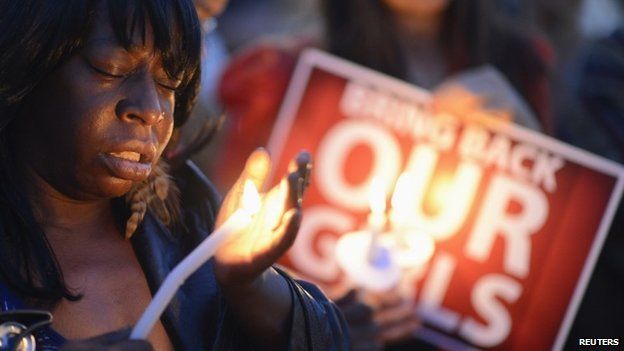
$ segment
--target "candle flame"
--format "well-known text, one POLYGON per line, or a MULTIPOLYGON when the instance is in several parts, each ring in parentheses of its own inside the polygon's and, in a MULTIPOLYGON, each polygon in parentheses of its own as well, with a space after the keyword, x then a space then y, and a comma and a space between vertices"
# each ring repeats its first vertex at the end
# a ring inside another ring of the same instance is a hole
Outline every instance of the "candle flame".
POLYGON ((394 191, 391 200, 392 210, 404 214, 408 213, 413 206, 412 202, 413 202, 412 194, 414 194, 413 187, 413 181, 410 181, 412 171, 404 171, 399 177, 396 183, 394 191))
POLYGON ((260 196, 254 184, 251 180, 245 180, 244 188, 241 203, 241 207, 246 211, 251 214, 255 214, 260 210, 262 203, 260 196))
MULTIPOLYGON (((445 204, 451 203, 451 196, 453 193, 450 180, 440 177, 440 179, 432 184, 430 192, 430 200, 431 209, 436 212, 443 208, 445 204)), ((468 188, 468 186, 465 186, 458 189, 459 190, 468 188)))
POLYGON ((382 180, 379 176, 374 176, 371 181, 369 189, 368 198, 370 208, 372 213, 378 215, 384 213, 386 208, 386 194, 384 185, 382 180))

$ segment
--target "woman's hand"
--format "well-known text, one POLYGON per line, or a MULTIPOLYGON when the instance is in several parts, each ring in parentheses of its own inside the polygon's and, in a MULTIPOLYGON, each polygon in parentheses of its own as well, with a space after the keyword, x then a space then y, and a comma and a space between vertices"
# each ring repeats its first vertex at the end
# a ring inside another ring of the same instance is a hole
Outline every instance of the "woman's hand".
POLYGON ((96 337, 84 340, 69 341, 62 346, 61 351, 154 351, 154 350, 150 343, 144 340, 129 340, 130 329, 125 329, 123 330, 109 333, 96 337))
POLYGON ((453 115, 457 117, 468 119, 476 119, 493 118, 504 121, 511 121, 512 117, 511 112, 506 110, 488 108, 485 97, 479 96, 458 84, 445 84, 434 92, 431 108, 433 113, 445 113, 453 115))
MULTIPOLYGON (((303 193, 308 184, 311 167, 311 156, 306 152, 301 152, 289 167, 289 173, 280 183, 262 196, 262 205, 260 211, 256 213, 251 224, 223 245, 217 252, 214 259, 214 269, 217 280, 223 286, 250 285, 285 252, 293 243, 299 228, 301 217, 301 204, 303 193)), ((260 149, 253 152, 248 159, 241 175, 224 200, 217 219, 217 227, 223 223, 230 215, 240 207, 244 185, 247 180, 252 181, 257 189, 262 189, 271 170, 271 162, 266 150, 260 149)))
POLYGON ((388 291, 384 293, 367 295, 366 300, 373 305, 374 311, 374 320, 379 327, 379 331, 377 335, 378 340, 385 344, 391 344, 405 341, 414 338, 414 332, 421 327, 421 322, 415 313, 415 304, 413 300, 405 298, 393 291, 388 291))
POLYGON ((353 351, 379 351, 383 350, 383 342, 377 337, 380 331, 380 327, 374 320, 374 311, 373 307, 365 303, 359 298, 357 290, 351 290, 343 296, 335 300, 336 305, 339 307, 346 320, 349 329, 349 333, 351 340, 351 347, 353 351))
POLYGON ((406 341, 414 337, 414 333, 421 325, 420 321, 415 314, 414 302, 400 296, 392 291, 377 293, 368 292, 358 294, 356 290, 351 290, 344 296, 336 300, 336 304, 341 310, 349 327, 353 351, 374 351, 383 350, 385 345, 406 341))

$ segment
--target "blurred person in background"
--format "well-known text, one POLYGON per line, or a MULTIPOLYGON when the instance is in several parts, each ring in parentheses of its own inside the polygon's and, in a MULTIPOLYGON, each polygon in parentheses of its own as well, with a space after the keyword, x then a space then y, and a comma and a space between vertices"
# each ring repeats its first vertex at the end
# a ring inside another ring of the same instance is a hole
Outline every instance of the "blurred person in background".
MULTIPOLYGON (((220 89, 222 100, 231 119, 225 131, 225 144, 211 175, 221 189, 227 189, 235 178, 240 161, 251 150, 266 143, 300 51, 307 46, 316 46, 349 60, 428 89, 433 89, 453 75, 488 64, 498 69, 528 103, 545 131, 551 131, 549 72, 552 56, 549 44, 540 37, 527 34, 495 16, 487 0, 326 0, 321 2, 325 18, 325 33, 323 38, 294 38, 290 40, 247 48, 235 56, 224 74, 220 89)), ((375 305, 368 306, 377 325, 375 333, 353 332, 355 345, 359 337, 363 338, 361 344, 376 348, 410 339, 418 324, 411 304, 399 296, 375 305)), ((337 299, 351 326, 364 330, 370 327, 366 322, 355 323, 351 311, 357 309, 362 316, 362 301, 348 294, 337 299)), ((462 106, 448 106, 459 100, 445 94, 438 94, 439 109, 461 110, 462 106)), ((409 350, 414 345, 398 346, 409 350)))
POLYGON ((624 24, 610 35, 594 43, 581 60, 578 84, 576 91, 592 121, 596 123, 604 131, 603 137, 611 147, 612 154, 608 156, 622 163, 624 161, 624 24))
POLYGON ((552 135, 563 141, 617 161, 622 161, 622 154, 614 148, 617 144, 613 139, 613 134, 616 129, 610 129, 606 124, 592 116, 594 112, 587 110, 583 99, 579 98, 580 90, 587 90, 583 75, 588 57, 595 57, 594 50, 605 52, 593 43, 609 34, 617 27, 618 18, 622 18, 621 0, 556 0, 550 1, 528 0, 523 1, 511 0, 495 0, 505 15, 519 18, 523 25, 544 33, 553 45, 556 65, 553 65, 552 80, 553 122, 552 135))
POLYGON ((318 0, 231 0, 227 10, 219 18, 219 24, 220 30, 226 40, 228 48, 232 51, 236 51, 250 43, 255 42, 261 37, 306 36, 318 36, 320 28, 319 15, 316 4, 318 0))
POLYGON ((191 156, 201 170, 208 168, 208 164, 213 161, 216 145, 215 140, 218 136, 217 132, 223 120, 223 108, 220 103, 217 94, 217 89, 221 76, 229 61, 229 54, 225 42, 218 30, 217 18, 224 11, 228 4, 228 0, 193 0, 201 26, 202 37, 201 60, 201 82, 194 106, 188 121, 183 128, 176 130, 165 154, 175 168, 184 160, 188 160, 191 156))
MULTIPOLYGON (((624 47, 623 0, 565 0, 547 1, 531 0, 525 1, 497 0, 501 3, 517 3, 516 14, 521 15, 526 24, 544 32, 554 45, 557 63, 553 73, 553 95, 554 135, 563 141, 620 163, 624 163, 624 47)), ((624 206, 620 205, 618 209, 569 334, 566 349, 575 349, 578 339, 590 336, 600 338, 611 338, 624 334, 624 325, 619 321, 624 313, 624 258, 624 239, 620 230, 624 225, 624 206)))
POLYGON ((492 4, 487 0, 423 0, 419 1, 399 0, 381 0, 375 1, 347 0, 341 2, 323 1, 326 23, 326 45, 329 51, 349 60, 413 83, 427 89, 433 89, 452 74, 487 64, 492 65, 502 72, 529 104, 546 131, 550 131, 549 68, 552 53, 549 45, 543 38, 523 32, 511 22, 505 21, 495 15, 492 4))
MULTIPOLYGON (((612 33, 586 46, 579 57, 574 79, 575 84, 570 87, 576 100, 577 113, 582 114, 583 121, 587 126, 584 133, 579 131, 570 135, 570 141, 578 145, 589 148, 593 151, 620 163, 624 163, 624 23, 612 33)), ((624 226, 624 206, 621 202, 589 283, 570 334, 569 345, 571 349, 574 341, 586 336, 612 338, 624 334, 624 326, 621 322, 621 317, 624 313, 624 255, 624 237, 621 230, 624 226)))
POLYGON ((526 101, 546 132, 552 130, 549 73, 552 55, 549 44, 539 36, 530 36, 518 30, 510 23, 502 21, 495 17, 488 0, 408 0, 356 0, 328 1, 322 2, 325 18, 325 38, 296 38, 278 43, 265 44, 245 49, 236 56, 224 74, 220 88, 222 102, 231 118, 225 138, 226 150, 220 158, 224 166, 212 172, 219 188, 225 189, 232 182, 236 174, 227 164, 235 165, 250 150, 266 143, 299 53, 305 46, 316 46, 354 62, 407 81, 427 89, 432 89, 451 76, 469 69, 489 64, 498 69, 526 101), (252 122, 243 126, 243 120, 252 122))
POLYGON ((225 43, 218 30, 217 18, 225 9, 229 0, 194 0, 195 5, 201 25, 203 38, 202 47, 201 76, 201 83, 193 113, 211 114, 212 115, 221 113, 216 91, 222 72, 227 65, 229 58, 229 54, 225 43))

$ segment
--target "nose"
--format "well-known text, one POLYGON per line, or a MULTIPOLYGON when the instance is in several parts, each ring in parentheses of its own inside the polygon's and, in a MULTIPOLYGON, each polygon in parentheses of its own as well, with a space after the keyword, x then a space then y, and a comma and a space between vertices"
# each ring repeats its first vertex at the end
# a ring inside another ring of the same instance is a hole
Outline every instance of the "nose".
POLYGON ((126 97, 118 102, 116 109, 117 116, 122 120, 128 122, 137 122, 149 126, 157 124, 163 120, 165 116, 155 82, 149 74, 141 74, 136 77, 133 77, 132 82, 128 82, 128 87, 126 97))

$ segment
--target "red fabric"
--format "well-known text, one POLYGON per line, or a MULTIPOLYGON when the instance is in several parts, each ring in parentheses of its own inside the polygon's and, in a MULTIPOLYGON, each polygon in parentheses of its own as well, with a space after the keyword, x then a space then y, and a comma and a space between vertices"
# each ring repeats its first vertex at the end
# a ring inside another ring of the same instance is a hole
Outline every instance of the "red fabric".
MULTIPOLYGON (((552 96, 550 78, 547 73, 536 77, 530 80, 530 75, 525 75, 524 88, 522 93, 531 107, 532 107, 543 128, 543 131, 547 134, 552 134, 554 130, 552 104, 552 96)), ((546 72, 550 72, 555 62, 555 53, 549 42, 543 37, 537 36, 533 38, 533 47, 538 57, 540 57, 546 68, 546 72)))
POLYGON ((268 45, 264 45, 242 53, 235 57, 223 75, 219 91, 220 96, 225 107, 228 118, 225 128, 223 146, 218 157, 217 167, 211 176, 221 190, 228 189, 235 181, 242 169, 247 156, 255 149, 265 145, 269 137, 298 56, 299 49, 288 50, 268 45))

